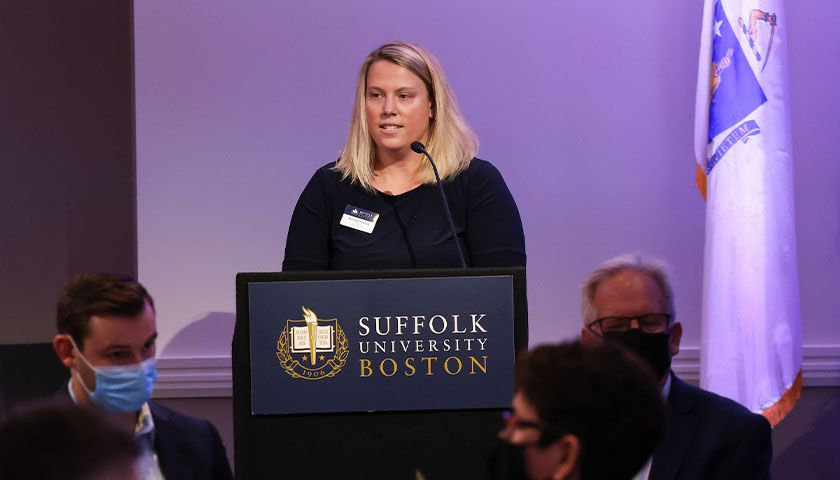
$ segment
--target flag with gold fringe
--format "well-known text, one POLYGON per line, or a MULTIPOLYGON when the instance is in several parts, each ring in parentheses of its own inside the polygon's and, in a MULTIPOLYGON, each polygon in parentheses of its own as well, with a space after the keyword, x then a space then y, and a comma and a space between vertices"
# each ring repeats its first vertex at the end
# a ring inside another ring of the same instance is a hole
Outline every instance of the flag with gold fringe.
POLYGON ((697 164, 697 184, 706 200, 706 214, 701 349, 701 387, 738 401, 752 411, 763 413, 774 426, 792 409, 801 390, 801 367, 802 349, 794 215, 793 170, 787 78, 786 21, 782 0, 706 0, 703 17, 695 118, 695 149, 697 164))

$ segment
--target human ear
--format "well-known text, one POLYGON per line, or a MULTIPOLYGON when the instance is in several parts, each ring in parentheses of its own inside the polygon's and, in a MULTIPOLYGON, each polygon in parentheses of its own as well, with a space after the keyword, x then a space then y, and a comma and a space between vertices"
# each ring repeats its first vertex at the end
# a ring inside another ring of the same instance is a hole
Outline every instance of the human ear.
POLYGON ((77 365, 77 356, 70 340, 68 334, 57 334, 53 340, 53 347, 60 360, 67 368, 74 369, 77 365))
POLYGON ((557 463, 554 472, 552 476, 552 480, 569 480, 577 477, 579 459, 581 446, 579 438, 575 435, 571 434, 567 434, 560 438, 552 447, 557 449, 559 454, 557 463))
POLYGON ((670 338, 670 350, 671 356, 675 356, 679 353, 679 349, 682 332, 682 328, 680 322, 675 322, 671 329, 670 338))

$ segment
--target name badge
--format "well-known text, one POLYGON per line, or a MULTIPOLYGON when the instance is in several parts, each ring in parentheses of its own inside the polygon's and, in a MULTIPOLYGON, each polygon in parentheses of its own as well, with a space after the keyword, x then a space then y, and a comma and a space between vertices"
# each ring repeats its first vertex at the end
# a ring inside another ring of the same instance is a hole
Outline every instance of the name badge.
POLYGON ((378 213, 373 212, 357 207, 348 204, 340 221, 340 225, 361 231, 369 234, 373 232, 376 223, 379 217, 378 213))

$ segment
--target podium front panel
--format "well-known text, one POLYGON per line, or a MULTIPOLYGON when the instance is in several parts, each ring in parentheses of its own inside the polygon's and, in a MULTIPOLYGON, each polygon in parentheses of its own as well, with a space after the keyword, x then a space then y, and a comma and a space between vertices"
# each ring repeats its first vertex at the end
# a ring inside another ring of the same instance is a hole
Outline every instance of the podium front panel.
POLYGON ((524 268, 345 272, 244 273, 237 276, 237 320, 233 344, 235 459, 236 477, 249 479, 318 478, 415 479, 418 472, 430 480, 437 478, 482 479, 488 456, 502 423, 500 413, 511 405, 514 353, 527 346, 527 311, 524 268))
POLYGON ((478 276, 272 282, 257 283, 249 285, 250 343, 252 414, 373 412, 377 411, 503 408, 509 405, 513 392, 513 279, 509 276, 478 276))

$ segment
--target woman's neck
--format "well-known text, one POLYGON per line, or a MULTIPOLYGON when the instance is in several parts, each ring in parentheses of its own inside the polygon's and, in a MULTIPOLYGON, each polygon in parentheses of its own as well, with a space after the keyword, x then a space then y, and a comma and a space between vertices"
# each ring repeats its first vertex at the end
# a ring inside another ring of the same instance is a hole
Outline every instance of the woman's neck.
POLYGON ((422 164, 423 156, 410 151, 406 154, 402 155, 380 155, 378 151, 374 166, 374 176, 372 184, 379 191, 391 195, 398 195, 414 189, 422 183, 418 178, 417 174, 422 164))

